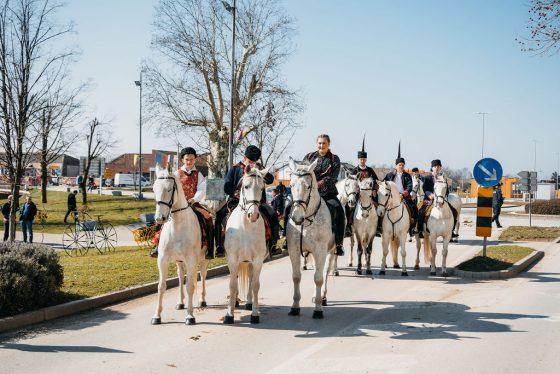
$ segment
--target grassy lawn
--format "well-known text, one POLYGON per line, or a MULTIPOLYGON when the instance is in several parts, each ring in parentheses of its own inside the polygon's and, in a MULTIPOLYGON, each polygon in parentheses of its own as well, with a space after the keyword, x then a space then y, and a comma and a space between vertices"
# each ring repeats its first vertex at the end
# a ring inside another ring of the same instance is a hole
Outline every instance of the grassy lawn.
MULTIPOLYGON (((115 252, 101 255, 93 250, 86 255, 78 257, 70 257, 63 253, 60 254, 60 261, 64 271, 64 282, 60 299, 56 303, 65 302, 103 294, 159 280, 158 279, 157 259, 149 257, 147 250, 141 250, 136 247, 118 247, 115 252)), ((221 265, 226 263, 225 258, 221 258, 210 261, 209 268, 221 265)), ((170 276, 176 276, 176 267, 173 263, 168 271, 170 276)))
POLYGON ((482 250, 476 254, 474 258, 464 262, 458 266, 459 270, 478 272, 494 271, 505 270, 518 261, 530 254, 535 249, 513 245, 503 245, 499 246, 493 246, 487 247, 487 258, 482 257, 482 250))
POLYGON ((560 227, 543 227, 511 226, 502 232, 499 238, 500 240, 523 241, 545 241, 549 242, 552 241, 560 236, 560 227))
MULTIPOLYGON (((88 196, 88 213, 92 219, 97 219, 97 215, 102 215, 101 219, 105 222, 109 222, 115 226, 139 222, 139 214, 144 213, 155 212, 155 203, 153 199, 149 199, 139 200, 129 196, 113 196, 90 194, 88 196)), ((44 233, 62 233, 66 225, 62 222, 67 209, 67 192, 48 191, 47 196, 48 204, 41 203, 41 199, 40 190, 33 190, 31 194, 36 205, 39 211, 46 210, 48 216, 46 222, 44 229, 44 233)), ((43 230, 37 218, 34 229, 38 232, 43 230)), ((77 194, 78 209, 82 208, 81 199, 81 194, 77 194)), ((72 222, 71 217, 68 222, 72 222)))

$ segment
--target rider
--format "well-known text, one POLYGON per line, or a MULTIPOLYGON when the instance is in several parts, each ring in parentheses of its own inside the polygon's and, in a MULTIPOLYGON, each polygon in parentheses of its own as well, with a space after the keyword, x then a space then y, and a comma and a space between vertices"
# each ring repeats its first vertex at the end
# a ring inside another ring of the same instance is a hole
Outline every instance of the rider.
MULTIPOLYGON (((415 219, 417 218, 417 209, 415 201, 412 199, 413 185, 412 179, 411 175, 407 173, 404 169, 405 165, 405 159, 401 157, 400 150, 400 142, 399 147, 398 154, 397 158, 395 162, 395 169, 387 174, 384 179, 386 181, 391 181, 395 183, 404 200, 410 209, 412 213, 412 218, 415 219)), ((410 229, 411 234, 413 232, 414 226, 413 225, 410 229)))
MULTIPOLYGON (((263 168, 258 162, 261 157, 261 150, 257 147, 253 145, 249 145, 245 150, 243 160, 229 170, 225 178, 224 190, 228 197, 226 204, 216 213, 216 228, 215 232, 216 250, 216 257, 224 257, 225 253, 222 241, 220 229, 225 218, 239 203, 240 189, 245 167, 250 166, 252 167, 263 168)), ((266 196, 263 188, 259 209, 260 213, 267 218, 272 230, 272 237, 269 246, 270 257, 279 253, 276 247, 276 243, 279 237, 279 226, 278 217, 271 206, 266 203, 266 196)), ((273 174, 267 173, 264 178, 264 184, 272 184, 274 180, 273 174)))
MULTIPOLYGON (((424 177, 422 178, 423 182, 423 189, 425 194, 423 203, 418 215, 417 230, 420 238, 423 238, 423 229, 425 218, 426 211, 428 207, 432 205, 435 197, 434 192, 434 185, 436 180, 439 175, 441 175, 442 165, 441 161, 438 159, 434 159, 431 163, 431 170, 432 172, 430 176, 424 177)), ((457 219, 457 211, 449 204, 451 210, 454 218, 454 223, 453 228, 455 227, 457 219)), ((459 236, 452 230, 452 239, 459 236)), ((449 188, 446 188, 446 194, 445 198, 447 199, 449 192, 449 188)))
MULTIPOLYGON (((362 150, 358 152, 358 166, 354 168, 351 172, 352 175, 356 175, 358 181, 368 178, 372 178, 374 182, 374 186, 372 191, 372 195, 375 200, 377 193, 377 183, 375 183, 378 179, 374 169, 366 165, 367 161, 367 153, 365 150, 365 136, 362 144, 362 150)), ((353 218, 355 207, 351 209, 347 203, 345 209, 347 221, 346 230, 346 236, 351 235, 351 229, 353 222, 353 218)))
MULTIPOLYGON (((183 191, 188 203, 192 208, 197 217, 200 224, 206 234, 207 247, 206 254, 206 259, 212 259, 214 246, 213 239, 213 226, 212 215, 199 203, 206 197, 206 181, 204 176, 197 170, 195 165, 197 154, 194 148, 190 147, 186 147, 181 150, 180 154, 183 166, 174 173, 180 179, 183 191)), ((158 257, 158 247, 156 246, 149 255, 153 257, 158 257)))
MULTIPOLYGON (((317 151, 307 154, 303 159, 311 163, 317 160, 317 164, 314 171, 320 196, 325 200, 329 209, 334 225, 336 248, 336 253, 339 257, 344 255, 343 244, 345 229, 345 212, 340 202, 337 197, 338 192, 336 186, 337 179, 340 171, 340 159, 330 151, 330 138, 327 134, 322 134, 317 137, 317 151)), ((286 208, 284 215, 285 219, 288 219, 291 210, 292 202, 286 208)), ((285 240, 284 247, 286 248, 287 242, 285 240)))

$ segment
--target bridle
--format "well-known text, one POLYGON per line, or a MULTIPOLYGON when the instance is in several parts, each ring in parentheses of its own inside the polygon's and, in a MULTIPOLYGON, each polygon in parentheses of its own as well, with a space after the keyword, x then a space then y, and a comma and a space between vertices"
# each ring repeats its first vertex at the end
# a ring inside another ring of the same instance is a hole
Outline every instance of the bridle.
POLYGON ((348 192, 347 187, 347 185, 345 181, 344 188, 344 193, 346 194, 347 198, 350 198, 351 196, 355 196, 359 193, 355 192, 348 192))
MULTIPOLYGON (((241 191, 242 199, 242 203, 239 204, 242 211, 246 213, 248 213, 250 208, 253 206, 257 206, 257 210, 260 204, 260 200, 247 200, 245 196, 243 182, 242 184, 241 191)), ((256 174, 249 174, 242 177, 245 178, 253 177, 256 178, 260 176, 256 174)))
MULTIPOLYGON (((445 198, 445 195, 437 195, 435 187, 434 188, 434 194, 435 198, 434 200, 437 204, 437 199, 441 197, 444 203, 448 203, 449 205, 449 201, 445 198)), ((437 180, 433 183, 435 184, 439 183, 441 184, 445 184, 447 188, 447 184, 445 181, 441 180, 437 180)), ((447 193, 447 189, 446 187, 446 191, 447 193)))
MULTIPOLYGON (((301 178, 307 176, 311 176, 311 183, 309 189, 309 193, 306 200, 293 200, 292 203, 294 209, 299 204, 304 210, 307 213, 312 192, 313 192, 313 178, 312 173, 306 172, 304 173, 293 173, 293 175, 301 178)), ((304 217, 304 219, 300 225, 301 226, 300 235, 300 252, 303 257, 306 257, 303 253, 303 228, 306 221, 311 225, 321 206, 322 198, 320 198, 316 210, 310 215, 304 217)), ((290 218, 292 218, 293 208, 290 213, 290 218)))
POLYGON ((402 195, 399 204, 391 208, 387 208, 387 206, 392 196, 392 189, 390 188, 386 188, 389 192, 387 196, 387 199, 384 204, 378 202, 378 205, 383 206, 387 214, 386 215, 387 219, 388 219, 392 226, 392 230, 393 240, 395 239, 395 231, 394 227, 396 223, 403 219, 405 209, 401 202, 403 202, 402 195), (396 221, 392 221, 390 217, 389 212, 399 207, 400 205, 401 209, 401 215, 396 221))
POLYGON ((176 179, 172 176, 168 176, 166 177, 158 177, 155 179, 162 180, 167 180, 172 179, 173 181, 173 187, 171 197, 169 201, 169 202, 162 201, 158 200, 156 202, 159 206, 159 204, 167 206, 170 210, 169 214, 167 215, 166 220, 168 219, 171 214, 188 209, 190 205, 188 205, 188 201, 186 207, 181 208, 173 210, 172 209, 173 204, 174 206, 175 200, 175 194, 178 193, 178 189, 176 179))
MULTIPOLYGON (((359 202, 361 209, 369 213, 373 206, 373 199, 371 199, 369 206, 365 207, 362 204, 361 199, 359 199, 359 202)), ((360 196, 362 191, 373 191, 373 188, 360 188, 360 196)), ((371 196, 371 192, 369 192, 370 197, 371 196)))

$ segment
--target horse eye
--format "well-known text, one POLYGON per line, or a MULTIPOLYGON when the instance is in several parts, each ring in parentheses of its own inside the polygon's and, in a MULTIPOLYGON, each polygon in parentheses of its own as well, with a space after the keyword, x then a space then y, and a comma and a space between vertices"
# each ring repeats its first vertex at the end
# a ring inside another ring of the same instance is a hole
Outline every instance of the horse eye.
POLYGON ((249 189, 249 186, 247 185, 243 187, 246 189, 249 189))

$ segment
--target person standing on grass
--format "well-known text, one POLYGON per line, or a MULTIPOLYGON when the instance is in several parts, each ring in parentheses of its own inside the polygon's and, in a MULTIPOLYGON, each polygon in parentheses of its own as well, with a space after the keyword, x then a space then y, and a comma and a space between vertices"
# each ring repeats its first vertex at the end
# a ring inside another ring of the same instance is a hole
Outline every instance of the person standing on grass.
POLYGON ((2 211, 4 226, 4 239, 2 240, 6 241, 8 239, 9 235, 9 219, 11 206, 13 198, 13 196, 9 195, 7 199, 7 201, 2 207, 2 211))
POLYGON ((64 223, 67 223, 67 219, 70 214, 73 213, 77 213, 77 209, 76 196, 78 192, 79 191, 75 190, 73 192, 68 195, 67 207, 67 211, 64 218, 64 223))
POLYGON ((496 222, 496 224, 497 228, 501 228, 502 226, 499 221, 499 216, 501 212, 501 208, 503 204, 503 200, 504 201, 501 189, 501 183, 500 183, 494 187, 492 203, 493 213, 492 222, 496 222))
POLYGON ((20 223, 22 228, 23 238, 24 242, 27 242, 28 232, 29 234, 29 243, 33 243, 33 228, 32 230, 33 221, 37 213, 36 205, 32 201, 31 195, 26 195, 26 203, 23 204, 20 209, 20 223))

